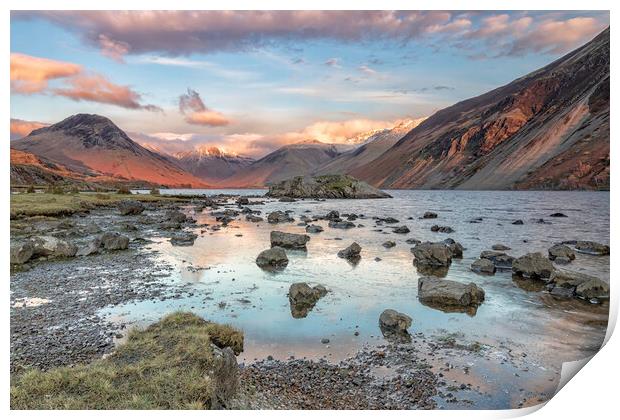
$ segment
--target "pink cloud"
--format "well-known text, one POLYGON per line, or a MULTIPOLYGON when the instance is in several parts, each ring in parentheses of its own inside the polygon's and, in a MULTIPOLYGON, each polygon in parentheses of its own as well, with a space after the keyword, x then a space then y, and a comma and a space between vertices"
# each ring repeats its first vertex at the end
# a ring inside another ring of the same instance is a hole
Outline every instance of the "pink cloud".
POLYGON ((15 119, 11 118, 10 123, 10 138, 15 139, 20 138, 26 136, 36 129, 48 126, 49 124, 33 121, 28 121, 19 119, 15 119))
POLYGON ((102 54, 118 62, 124 62, 124 56, 129 53, 130 48, 128 44, 124 42, 116 41, 109 38, 103 34, 99 34, 99 44, 101 48, 102 54))
POLYGON ((179 109, 181 113, 185 115, 185 121, 190 124, 206 126, 224 126, 229 124, 230 120, 221 113, 210 109, 206 107, 199 94, 199 93, 192 89, 188 89, 186 94, 181 95, 179 98, 179 109))
POLYGON ((18 93, 25 94, 39 93, 47 89, 49 80, 64 78, 76 75, 82 71, 82 67, 76 64, 31 56, 17 53, 12 53, 10 57, 10 70, 11 90, 18 93))

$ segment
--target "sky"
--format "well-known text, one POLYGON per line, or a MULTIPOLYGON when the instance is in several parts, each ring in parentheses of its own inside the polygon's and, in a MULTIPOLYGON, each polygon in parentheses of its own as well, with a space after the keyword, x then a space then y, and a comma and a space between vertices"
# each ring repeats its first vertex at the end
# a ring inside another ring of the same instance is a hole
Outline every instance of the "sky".
POLYGON ((390 127, 403 119, 429 116, 439 109, 498 87, 547 64, 593 38, 609 25, 609 12, 497 11, 473 12, 439 11, 167 11, 12 11, 11 16, 11 140, 28 134, 32 129, 51 124, 77 113, 94 113, 108 117, 135 140, 167 152, 186 150, 210 144, 230 153, 259 157, 283 145, 308 140, 338 143, 367 130, 390 127))

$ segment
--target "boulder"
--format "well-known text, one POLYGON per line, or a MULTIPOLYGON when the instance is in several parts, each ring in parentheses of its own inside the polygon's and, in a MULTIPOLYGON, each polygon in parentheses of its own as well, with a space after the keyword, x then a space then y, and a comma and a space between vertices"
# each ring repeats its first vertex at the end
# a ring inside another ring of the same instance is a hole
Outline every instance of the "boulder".
POLYGON ((440 279, 436 277, 431 276, 427 277, 423 277, 418 280, 418 297, 422 303, 426 303, 444 306, 454 306, 461 307, 478 306, 485 300, 485 294, 484 290, 473 283, 465 284, 454 281, 440 279))
POLYGON ((281 211, 275 211, 268 214, 267 221, 272 224, 290 222, 294 221, 295 220, 286 213, 281 211))
POLYGON ((402 234, 406 234, 410 232, 410 229, 406 226, 403 225, 403 226, 398 227, 393 229, 393 233, 402 234))
POLYGON ((164 221, 165 223, 174 224, 180 224, 186 222, 187 218, 187 216, 183 213, 177 210, 167 210, 164 217, 164 221))
POLYGON ((519 219, 514 221, 511 223, 514 225, 522 225, 525 223, 521 220, 519 219))
POLYGON ((451 263, 452 257, 452 253, 449 247, 445 243, 441 242, 433 243, 429 242, 425 242, 419 244, 412 248, 412 252, 415 257, 414 263, 418 266, 443 267, 448 267, 451 263))
POLYGON ((501 270, 512 270, 512 265, 515 257, 510 256, 503 252, 497 251, 482 251, 480 255, 480 259, 487 259, 491 261, 495 265, 496 269, 501 270))
POLYGON ((246 206, 250 204, 250 202, 248 198, 246 197, 240 197, 236 200, 236 204, 240 206, 246 206))
POLYGON ((129 244, 129 238, 123 235, 116 232, 105 232, 101 237, 101 242, 103 246, 106 250, 120 250, 127 249, 129 244))
POLYGON ((271 197, 314 198, 366 199, 375 198, 390 198, 392 197, 388 194, 348 175, 323 175, 319 176, 299 176, 271 185, 266 196, 271 197))
POLYGON ((496 268, 493 262, 485 258, 481 258, 474 261, 471 265, 471 270, 474 272, 484 274, 493 274, 496 272, 496 268))
POLYGON ((350 260, 355 260, 361 258, 360 253, 362 249, 360 245, 355 242, 353 242, 350 246, 338 252, 338 257, 343 258, 350 260))
POLYGON ((264 219, 262 217, 253 215, 251 214, 247 214, 246 216, 246 220, 250 222, 255 223, 262 222, 264 219))
POLYGON ((321 227, 323 226, 311 224, 313 225, 307 225, 305 229, 307 233, 318 233, 323 232, 323 228, 321 227))
POLYGON ((428 211, 424 213, 422 217, 424 219, 433 219, 438 217, 437 213, 432 212, 428 211))
POLYGON ((98 237, 94 238, 86 244, 78 249, 76 256, 86 256, 98 253, 102 243, 101 242, 101 238, 98 237))
POLYGON ((408 244, 414 244, 416 245, 421 243, 421 241, 417 239, 413 238, 409 238, 404 241, 408 244))
POLYGON ((548 249, 549 259, 552 260, 556 260, 559 258, 563 259, 567 259, 571 261, 575 259, 575 253, 571 248, 566 245, 560 244, 556 244, 548 249))
POLYGON ((334 210, 333 210, 329 212, 324 217, 325 220, 334 221, 340 221, 340 215, 338 211, 334 210))
POLYGON ((181 232, 173 235, 170 239, 171 244, 174 246, 190 246, 194 245, 195 239, 199 236, 191 232, 181 232))
POLYGON ((270 270, 278 270, 283 269, 287 266, 289 261, 286 254, 284 249, 280 247, 273 247, 263 251, 257 256, 256 260, 256 264, 263 269, 270 270))
POLYGON ((610 255, 610 246, 591 241, 567 241, 563 244, 573 245, 576 250, 581 253, 593 255, 610 255))
POLYGON ((385 309, 381 314, 379 318, 379 324, 380 328, 384 333, 389 332, 400 334, 408 334, 408 328, 410 328, 412 324, 412 318, 405 314, 396 311, 392 309, 385 309))
POLYGON ((451 227, 445 226, 433 225, 431 228, 432 233, 433 232, 448 233, 453 233, 454 231, 451 227))
POLYGON ((27 262, 33 256, 34 252, 34 245, 30 242, 26 242, 18 245, 11 246, 10 251, 10 264, 23 264, 27 262))
POLYGON ((553 213, 548 216, 550 217, 568 217, 568 216, 560 212, 555 212, 557 213, 553 213))
POLYGON ((343 229, 347 229, 354 228, 355 224, 349 221, 329 221, 328 226, 331 228, 343 229))
POLYGON ((502 244, 495 244, 490 248, 495 251, 503 251, 510 250, 511 248, 502 244))
POLYGON ((512 270, 514 274, 527 278, 540 280, 549 281, 555 269, 550 261, 540 253, 529 253, 514 260, 512 266, 512 270))
POLYGON ((270 241, 272 247, 278 247, 290 249, 295 249, 306 250, 306 244, 310 239, 309 235, 301 234, 297 234, 289 233, 278 231, 272 231, 270 235, 270 241))
POLYGON ((393 241, 387 241, 382 244, 382 246, 386 248, 391 248, 396 246, 396 243, 393 241))
POLYGON ((452 258, 462 258, 463 256, 463 251, 464 249, 462 245, 451 238, 448 238, 443 241, 448 247, 451 253, 452 258))
POLYGON ((593 278, 577 286, 575 290, 575 294, 579 297, 586 299, 608 299, 610 295, 609 284, 606 283, 597 278, 593 278))
POLYGON ((117 206, 121 215, 136 215, 140 214, 144 211, 145 207, 140 201, 134 200, 121 200, 117 206))
POLYGON ((308 313, 316 304, 319 299, 327 294, 327 290, 324 286, 318 285, 311 288, 305 281, 300 283, 295 283, 290 286, 288 295, 291 308, 291 313, 294 318, 302 318, 306 317, 308 313))
POLYGON ((550 282, 554 284, 556 287, 571 288, 573 289, 582 284, 592 280, 599 280, 597 277, 591 276, 583 273, 561 269, 556 269, 550 278, 550 282))
POLYGON ((35 236, 30 241, 33 247, 33 256, 38 257, 38 256, 53 257, 73 257, 77 252, 77 246, 69 242, 50 236, 35 236))

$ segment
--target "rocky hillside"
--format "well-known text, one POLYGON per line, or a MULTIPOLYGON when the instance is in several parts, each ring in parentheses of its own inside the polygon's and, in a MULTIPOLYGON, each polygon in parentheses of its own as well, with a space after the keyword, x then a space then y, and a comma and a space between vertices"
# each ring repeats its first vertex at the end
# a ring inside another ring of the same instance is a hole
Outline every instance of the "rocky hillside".
POLYGON ((337 156, 314 171, 315 174, 343 174, 370 162, 378 157, 390 148, 411 130, 424 121, 424 117, 417 119, 407 119, 401 122, 391 129, 379 130, 369 137, 361 145, 354 149, 341 154, 337 156))
POLYGON ((323 175, 321 176, 299 176, 276 183, 270 186, 269 190, 266 194, 267 197, 310 198, 335 199, 359 199, 392 198, 389 194, 347 175, 323 175))
POLYGON ((217 185, 229 187, 246 187, 263 186, 301 175, 308 174, 321 165, 329 161, 339 154, 338 149, 333 145, 315 141, 308 141, 284 146, 256 161, 231 177, 224 180, 217 185))
POLYGON ((216 147, 210 146, 200 146, 193 150, 174 154, 180 166, 186 171, 208 183, 215 183, 224 179, 232 176, 244 168, 252 164, 256 160, 249 157, 226 153, 216 147))
POLYGON ((87 176, 101 176, 117 178, 127 181, 143 181, 173 187, 187 186, 198 187, 205 187, 206 183, 183 170, 171 159, 146 149, 135 142, 109 119, 97 115, 77 114, 51 126, 34 130, 27 137, 11 142, 12 148, 33 154, 67 170, 87 176))
POLYGON ((437 112, 411 131, 380 157, 351 171, 352 175, 384 188, 533 189, 609 189, 609 75, 610 49, 608 28, 589 43, 541 69, 485 94, 459 103, 437 112))

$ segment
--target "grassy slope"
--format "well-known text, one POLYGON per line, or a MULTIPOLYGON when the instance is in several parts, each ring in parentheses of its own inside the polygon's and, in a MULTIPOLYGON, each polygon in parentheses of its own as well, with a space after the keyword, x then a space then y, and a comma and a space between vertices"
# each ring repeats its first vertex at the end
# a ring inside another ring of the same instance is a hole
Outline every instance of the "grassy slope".
POLYGON ((213 342, 220 347, 231 347, 237 355, 243 348, 243 333, 228 326, 208 322, 190 313, 177 312, 167 316, 144 330, 135 330, 130 333, 126 343, 118 346, 115 352, 110 356, 87 365, 55 368, 46 372, 36 369, 30 369, 11 378, 10 403, 11 409, 195 409, 210 408, 214 405, 217 383, 211 371, 217 370, 210 346, 213 342))

